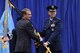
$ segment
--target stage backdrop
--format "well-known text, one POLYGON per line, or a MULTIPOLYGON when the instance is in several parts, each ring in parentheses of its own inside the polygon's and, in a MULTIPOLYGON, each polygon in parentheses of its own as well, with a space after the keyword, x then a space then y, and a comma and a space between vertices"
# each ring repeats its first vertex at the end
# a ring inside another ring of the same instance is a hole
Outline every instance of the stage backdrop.
MULTIPOLYGON (((26 7, 31 9, 33 17, 32 15, 32 19, 31 19, 34 26, 35 27, 36 27, 38 31, 42 31, 44 23, 43 25, 44 22, 44 19, 48 18, 48 16, 46 8, 48 5, 57 5, 58 6, 57 17, 61 18, 61 19, 63 23, 62 42, 63 53, 80 53, 80 0, 12 0, 12 1, 15 5, 16 6, 21 10, 26 7)), ((0 18, 4 10, 5 0, 0 0, 0 18)), ((18 16, 18 15, 12 8, 12 13, 14 21, 15 27, 16 25, 16 20, 18 16)))

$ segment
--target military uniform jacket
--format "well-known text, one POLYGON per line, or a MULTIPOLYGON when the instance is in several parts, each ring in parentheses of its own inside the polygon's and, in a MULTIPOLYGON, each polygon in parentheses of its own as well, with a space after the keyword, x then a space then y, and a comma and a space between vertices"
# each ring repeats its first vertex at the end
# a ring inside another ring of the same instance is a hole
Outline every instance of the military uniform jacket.
POLYGON ((60 19, 55 17, 53 20, 47 19, 45 20, 43 33, 44 33, 45 38, 45 42, 48 41, 50 42, 50 46, 49 44, 51 50, 58 51, 58 50, 62 50, 61 45, 61 30, 62 32, 61 27, 62 29, 61 24, 62 24, 60 19))

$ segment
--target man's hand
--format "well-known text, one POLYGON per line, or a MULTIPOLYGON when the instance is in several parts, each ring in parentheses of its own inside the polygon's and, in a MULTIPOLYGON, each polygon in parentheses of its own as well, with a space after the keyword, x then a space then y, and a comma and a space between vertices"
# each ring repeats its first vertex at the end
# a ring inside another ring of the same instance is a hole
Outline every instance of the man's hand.
POLYGON ((46 47, 51 43, 47 41, 48 42, 44 42, 43 45, 45 47, 46 47))
POLYGON ((4 42, 9 41, 9 40, 8 36, 4 37, 3 40, 4 42))
POLYGON ((42 44, 44 45, 42 46, 47 47, 48 45, 48 43, 46 42, 42 44))

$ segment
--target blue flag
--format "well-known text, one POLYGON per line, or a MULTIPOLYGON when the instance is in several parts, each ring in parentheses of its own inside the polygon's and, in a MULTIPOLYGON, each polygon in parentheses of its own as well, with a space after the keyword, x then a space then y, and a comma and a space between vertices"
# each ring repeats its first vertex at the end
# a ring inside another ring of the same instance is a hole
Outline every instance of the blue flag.
MULTIPOLYGON (((8 4, 8 23, 7 27, 8 29, 8 33, 11 33, 14 28, 14 23, 12 18, 10 6, 8 4)), ((3 24, 5 16, 5 9, 0 20, 0 36, 3 37, 4 35, 4 29, 3 24)), ((2 48, 2 42, 0 42, 0 53, 10 53, 9 47, 9 43, 10 42, 6 42, 6 43, 8 46, 7 48, 2 48)))

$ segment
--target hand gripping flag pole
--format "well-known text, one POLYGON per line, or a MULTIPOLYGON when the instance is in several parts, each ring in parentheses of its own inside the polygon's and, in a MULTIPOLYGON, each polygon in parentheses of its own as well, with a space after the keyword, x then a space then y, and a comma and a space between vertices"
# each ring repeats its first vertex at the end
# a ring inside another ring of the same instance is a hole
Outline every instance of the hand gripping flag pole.
MULTIPOLYGON (((46 49, 46 53, 53 53, 51 52, 49 47, 46 47, 47 51, 46 49)), ((38 31, 37 34, 40 39, 42 39, 42 38, 39 33, 38 31)))

